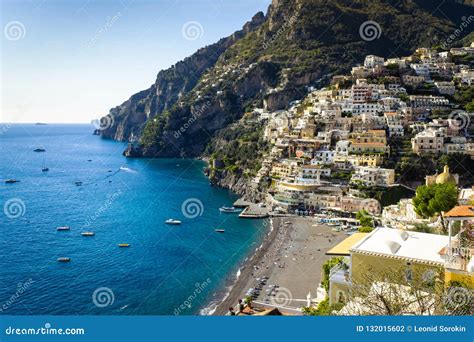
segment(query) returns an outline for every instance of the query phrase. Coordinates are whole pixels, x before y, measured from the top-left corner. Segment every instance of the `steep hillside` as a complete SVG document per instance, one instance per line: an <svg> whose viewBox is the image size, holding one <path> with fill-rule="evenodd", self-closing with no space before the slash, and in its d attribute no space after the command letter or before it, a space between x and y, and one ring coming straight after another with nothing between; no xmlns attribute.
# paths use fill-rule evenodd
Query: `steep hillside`
<svg viewBox="0 0 474 342"><path fill-rule="evenodd" d="M284 108L290 101L304 97L306 86L323 84L333 74L348 71L351 66L361 62L366 54L377 54L385 57L406 55L421 46L432 46L440 43L455 30L462 16L472 13L472 9L455 1L411 0L398 1L333 0L273 0L266 16L259 12L241 31L205 48L167 70L160 72L154 85L149 89L135 94L126 102L110 111L114 124L101 132L103 137L121 140L140 140L140 146L131 155L149 157L200 156L206 148L209 154L220 147L213 136L240 119L247 109L264 105L271 110ZM366 21L373 21L377 23L360 34L360 28L367 25Z"/></svg>

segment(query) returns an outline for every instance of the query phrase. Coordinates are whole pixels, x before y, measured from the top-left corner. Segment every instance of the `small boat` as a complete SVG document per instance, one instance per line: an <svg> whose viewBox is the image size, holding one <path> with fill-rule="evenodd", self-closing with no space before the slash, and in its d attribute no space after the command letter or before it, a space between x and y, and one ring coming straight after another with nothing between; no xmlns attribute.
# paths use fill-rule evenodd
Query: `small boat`
<svg viewBox="0 0 474 342"><path fill-rule="evenodd" d="M46 150L42 148L38 148L32 151L36 152L45 152Z"/></svg>
<svg viewBox="0 0 474 342"><path fill-rule="evenodd" d="M120 247L130 247L130 244L126 243L121 243L117 245Z"/></svg>
<svg viewBox="0 0 474 342"><path fill-rule="evenodd" d="M170 219L169 219L165 221L166 224L173 225L180 225L182 222L178 220Z"/></svg>
<svg viewBox="0 0 474 342"><path fill-rule="evenodd" d="M75 184L76 186L80 186L84 183L81 181L76 181Z"/></svg>
<svg viewBox="0 0 474 342"><path fill-rule="evenodd" d="M227 213L233 213L240 212L240 209L238 209L232 206L232 207L221 206L223 207L219 208L220 212Z"/></svg>
<svg viewBox="0 0 474 342"><path fill-rule="evenodd" d="M69 262L71 259L68 257L61 257L56 260L59 262Z"/></svg>
<svg viewBox="0 0 474 342"><path fill-rule="evenodd" d="M81 235L84 236L93 236L96 234L93 232L82 232Z"/></svg>
<svg viewBox="0 0 474 342"><path fill-rule="evenodd" d="M45 166L44 159L43 157L42 170L42 172L46 172L49 171L49 168Z"/></svg>
<svg viewBox="0 0 474 342"><path fill-rule="evenodd" d="M11 184L19 182L19 180L13 179L9 179L4 182L7 184Z"/></svg>
<svg viewBox="0 0 474 342"><path fill-rule="evenodd" d="M68 226L59 226L61 227L57 227L57 231L69 231L70 229L70 227Z"/></svg>
<svg viewBox="0 0 474 342"><path fill-rule="evenodd" d="M226 232L225 231L224 229L215 229L215 232L222 233Z"/></svg>

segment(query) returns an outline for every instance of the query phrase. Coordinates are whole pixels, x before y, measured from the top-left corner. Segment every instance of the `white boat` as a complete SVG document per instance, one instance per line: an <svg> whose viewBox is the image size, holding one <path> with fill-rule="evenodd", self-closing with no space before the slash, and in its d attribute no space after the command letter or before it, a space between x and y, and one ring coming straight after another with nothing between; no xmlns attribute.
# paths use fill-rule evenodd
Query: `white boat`
<svg viewBox="0 0 474 342"><path fill-rule="evenodd" d="M166 224L173 225L180 225L182 222L178 220L170 219L169 219L165 221Z"/></svg>
<svg viewBox="0 0 474 342"><path fill-rule="evenodd" d="M68 226L61 226L56 228L58 229L56 230L61 231L69 231L70 229L70 227Z"/></svg>
<svg viewBox="0 0 474 342"><path fill-rule="evenodd" d="M82 232L81 235L84 236L93 236L96 234L93 232Z"/></svg>
<svg viewBox="0 0 474 342"><path fill-rule="evenodd" d="M240 209L238 209L232 206L232 207L221 206L223 207L219 208L220 212L227 213L233 213L240 212Z"/></svg>
<svg viewBox="0 0 474 342"><path fill-rule="evenodd" d="M222 233L226 232L225 231L224 229L215 229L215 232Z"/></svg>

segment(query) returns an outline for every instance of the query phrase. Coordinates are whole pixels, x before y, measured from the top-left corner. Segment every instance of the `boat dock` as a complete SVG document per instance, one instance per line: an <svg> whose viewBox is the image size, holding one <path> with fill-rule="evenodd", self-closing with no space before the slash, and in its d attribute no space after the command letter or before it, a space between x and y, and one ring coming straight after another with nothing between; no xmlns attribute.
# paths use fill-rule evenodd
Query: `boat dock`
<svg viewBox="0 0 474 342"><path fill-rule="evenodd" d="M242 198L240 198L234 202L233 206L236 208L245 208L250 206L255 203L249 202L247 201Z"/></svg>
<svg viewBox="0 0 474 342"><path fill-rule="evenodd" d="M245 207L245 208L239 215L240 218L265 218L269 217L270 212L268 208L264 207L261 207L257 204L255 204L251 203L251 204Z"/></svg>

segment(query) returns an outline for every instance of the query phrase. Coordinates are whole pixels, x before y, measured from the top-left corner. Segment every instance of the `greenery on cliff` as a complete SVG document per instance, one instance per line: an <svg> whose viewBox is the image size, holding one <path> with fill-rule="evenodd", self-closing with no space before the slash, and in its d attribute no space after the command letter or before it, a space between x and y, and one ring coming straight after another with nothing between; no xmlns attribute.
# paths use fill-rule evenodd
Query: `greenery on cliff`
<svg viewBox="0 0 474 342"><path fill-rule="evenodd" d="M104 132L102 136L121 140L140 139L142 155L148 157L169 157L178 156L195 157L205 155L224 160L227 168L235 172L254 173L263 149L259 125L249 125L238 122L246 112L253 108L266 106L270 110L282 109L293 100L304 97L307 86L320 86L325 84L331 75L347 72L368 54L374 54L386 57L395 57L408 54L418 47L440 44L458 27L460 18L471 9L452 0L443 2L423 0L398 1L376 0L372 1L358 0L274 0L266 16L258 14L239 32L197 52L193 55L169 69L159 73L155 84L148 90L139 93L123 104L111 110L115 120L114 126ZM375 21L380 27L379 38L372 40L362 39L358 29L369 20ZM472 105L468 99L465 104L466 108ZM469 97L471 90L467 89L465 96Z"/></svg>

